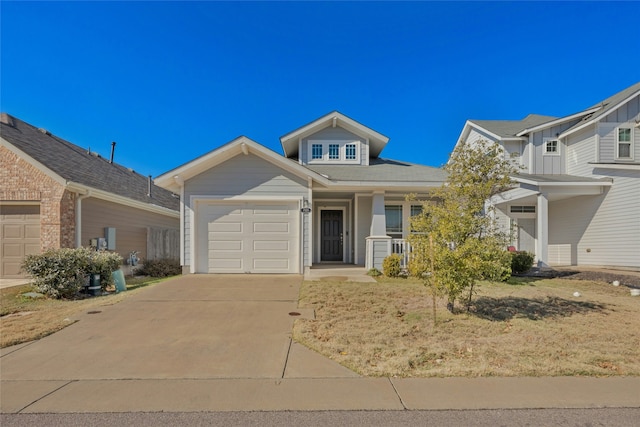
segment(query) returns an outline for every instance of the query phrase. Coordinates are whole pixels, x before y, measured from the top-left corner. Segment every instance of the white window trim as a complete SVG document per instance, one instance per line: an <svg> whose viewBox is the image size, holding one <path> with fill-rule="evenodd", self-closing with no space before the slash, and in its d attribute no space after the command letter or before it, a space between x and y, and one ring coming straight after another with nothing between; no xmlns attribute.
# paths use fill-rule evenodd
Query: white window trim
<svg viewBox="0 0 640 427"><path fill-rule="evenodd" d="M616 143L615 150L616 160L627 161L634 161L634 126L630 125L624 125L622 126L617 126L615 129L615 145ZM625 141L621 143L630 144L629 157L620 157L619 153L619 149L621 142L618 138L619 138L619 129L630 129L630 141Z"/></svg>
<svg viewBox="0 0 640 427"><path fill-rule="evenodd" d="M361 142L358 140L307 140L308 164L360 164L361 148ZM329 159L329 144L337 144L339 147L339 159ZM346 159L346 145L353 144L356 146L355 159ZM322 145L322 159L313 159L313 144L318 144Z"/></svg>
<svg viewBox="0 0 640 427"><path fill-rule="evenodd" d="M543 155L548 156L558 156L560 155L560 151L561 145L560 141L558 138L550 137L546 137L544 138L543 139ZM556 140L557 144L556 143L557 150L554 152L549 152L547 151L547 147L548 143Z"/></svg>

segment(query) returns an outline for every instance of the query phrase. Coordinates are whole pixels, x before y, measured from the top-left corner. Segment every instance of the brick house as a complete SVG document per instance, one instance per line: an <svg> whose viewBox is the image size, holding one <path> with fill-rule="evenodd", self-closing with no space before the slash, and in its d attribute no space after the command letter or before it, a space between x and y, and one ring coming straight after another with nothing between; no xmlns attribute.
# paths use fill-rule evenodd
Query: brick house
<svg viewBox="0 0 640 427"><path fill-rule="evenodd" d="M140 258L177 257L179 232L179 200L175 194L154 185L152 179L62 139L43 129L39 129L5 113L1 113L0 121L0 278L21 278L20 265L25 255L54 248L89 246L100 238L110 237L109 248L119 253L126 259L131 251L138 251Z"/></svg>

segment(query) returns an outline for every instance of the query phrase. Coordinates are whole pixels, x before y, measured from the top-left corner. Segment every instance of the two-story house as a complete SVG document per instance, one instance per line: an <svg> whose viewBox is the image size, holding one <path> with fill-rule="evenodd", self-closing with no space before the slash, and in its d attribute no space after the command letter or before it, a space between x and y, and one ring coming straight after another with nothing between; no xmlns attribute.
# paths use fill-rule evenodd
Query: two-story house
<svg viewBox="0 0 640 427"><path fill-rule="evenodd" d="M492 198L491 202L497 209L497 217L504 229L512 231L512 243L517 249L534 252L539 265L585 265L627 267L640 270L640 82L582 111L559 118L546 116L530 115L521 120L467 120L457 143L471 143L479 139L494 141L504 147L504 155L512 159L523 171L513 178L518 187Z"/></svg>
<svg viewBox="0 0 640 427"><path fill-rule="evenodd" d="M380 158L389 138L338 112L334 111L281 137L283 156L243 136L156 178L157 185L180 194L181 230L181 262L186 273L302 273L318 263L345 263L380 268L383 258L393 252L407 253L404 238L410 233L408 218L422 208L419 202L407 202L404 196L410 193L417 194L419 199L428 199L430 190L441 185L446 177L442 169Z"/></svg>

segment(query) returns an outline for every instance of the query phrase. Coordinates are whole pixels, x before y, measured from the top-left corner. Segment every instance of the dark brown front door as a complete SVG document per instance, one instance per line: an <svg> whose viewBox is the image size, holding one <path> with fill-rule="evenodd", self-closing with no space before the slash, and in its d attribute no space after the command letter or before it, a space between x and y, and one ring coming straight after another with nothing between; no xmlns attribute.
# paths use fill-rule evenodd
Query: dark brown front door
<svg viewBox="0 0 640 427"><path fill-rule="evenodd" d="M343 261L343 231L342 227L343 221L343 212L339 210L321 210L321 261Z"/></svg>

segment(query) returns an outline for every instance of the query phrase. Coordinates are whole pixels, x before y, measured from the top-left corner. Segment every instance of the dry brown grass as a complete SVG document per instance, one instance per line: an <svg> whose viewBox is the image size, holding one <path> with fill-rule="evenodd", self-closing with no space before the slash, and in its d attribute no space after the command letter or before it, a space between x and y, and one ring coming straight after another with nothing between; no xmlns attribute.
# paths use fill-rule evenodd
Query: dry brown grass
<svg viewBox="0 0 640 427"><path fill-rule="evenodd" d="M78 314L97 307L116 304L134 293L139 289L162 281L157 279L127 279L128 291L105 296L75 300L58 300L45 298L35 299L22 296L26 292L31 291L31 285L26 285L0 289L0 348L35 340L51 334L64 328L74 323Z"/></svg>
<svg viewBox="0 0 640 427"><path fill-rule="evenodd" d="M587 375L591 376L640 375L640 298L632 298L627 287L616 287L600 282L559 279L512 279L511 283L482 283L470 312L448 313L442 300L437 303L438 323L433 327L431 298L420 282L410 279L381 279L377 284L346 282L305 282L301 290L300 307L314 307L317 320L298 319L294 327L294 339L365 376L429 377L434 376L536 376ZM572 295L577 291L581 293L580 298Z"/></svg>

